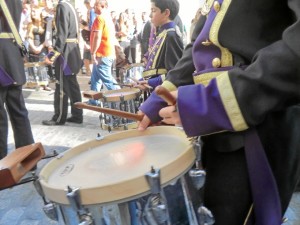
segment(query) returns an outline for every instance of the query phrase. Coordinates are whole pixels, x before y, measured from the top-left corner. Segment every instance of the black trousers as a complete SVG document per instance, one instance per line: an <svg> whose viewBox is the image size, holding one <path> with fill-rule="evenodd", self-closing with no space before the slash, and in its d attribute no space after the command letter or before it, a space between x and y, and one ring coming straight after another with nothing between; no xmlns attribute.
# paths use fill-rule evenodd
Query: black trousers
<svg viewBox="0 0 300 225"><path fill-rule="evenodd" d="M14 134L15 148L17 148L28 145L34 143L33 135L32 134L30 122L28 116L28 112L25 105L24 98L22 92L22 86L20 85L18 86L0 87L0 160L7 155L8 148L7 144L8 132L8 118L7 113L8 113L10 120L12 128Z"/></svg>
<svg viewBox="0 0 300 225"><path fill-rule="evenodd" d="M206 175L206 180L204 188L204 206L211 210L216 221L214 225L240 225L244 223L252 203L250 188L244 149L240 149L232 152L219 152L212 148L211 148L209 144L203 146L203 159L207 174Z"/></svg>
<svg viewBox="0 0 300 225"><path fill-rule="evenodd" d="M68 102L70 99L72 117L79 119L82 119L83 115L83 110L75 107L72 105L76 102L81 102L82 100L80 89L77 79L77 75L64 75L60 68L60 65L56 65L55 68L55 73L57 81L56 82L56 86L54 96L54 114L52 118L52 120L53 120L61 124L65 124L68 113L68 108L69 102Z"/></svg>

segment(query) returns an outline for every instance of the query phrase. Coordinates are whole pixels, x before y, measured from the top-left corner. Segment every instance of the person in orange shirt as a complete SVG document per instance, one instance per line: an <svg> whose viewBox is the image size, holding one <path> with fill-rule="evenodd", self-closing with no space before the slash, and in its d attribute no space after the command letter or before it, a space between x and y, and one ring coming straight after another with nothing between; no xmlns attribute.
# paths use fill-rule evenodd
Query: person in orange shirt
<svg viewBox="0 0 300 225"><path fill-rule="evenodd" d="M108 90L113 90L121 88L117 85L114 85L117 83L112 74L111 69L115 56L115 50L114 46L117 42L115 36L115 32L114 25L108 10L108 5L107 0L96 0L94 7L95 12L97 15L92 26L91 31L91 55L93 63L93 69L91 77L91 90L100 91L103 83ZM97 101L91 100L88 102L93 105L97 105Z"/></svg>

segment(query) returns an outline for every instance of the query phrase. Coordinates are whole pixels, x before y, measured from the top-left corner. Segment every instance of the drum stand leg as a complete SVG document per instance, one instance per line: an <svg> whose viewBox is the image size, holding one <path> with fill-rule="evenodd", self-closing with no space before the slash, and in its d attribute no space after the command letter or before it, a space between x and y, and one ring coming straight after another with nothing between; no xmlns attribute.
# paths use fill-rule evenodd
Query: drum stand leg
<svg viewBox="0 0 300 225"><path fill-rule="evenodd" d="M184 198L187 210L188 217L189 221L189 225L198 225L197 217L195 212L191 198L191 196L189 192L187 183L184 176L183 175L180 179L181 184L184 196Z"/></svg>
<svg viewBox="0 0 300 225"><path fill-rule="evenodd" d="M28 177L22 179L17 183L11 186L3 188L0 188L0 191L3 190L10 188L12 188L16 186L22 185L27 183L32 182L38 179L38 176L34 173L36 172L31 172L31 175Z"/></svg>

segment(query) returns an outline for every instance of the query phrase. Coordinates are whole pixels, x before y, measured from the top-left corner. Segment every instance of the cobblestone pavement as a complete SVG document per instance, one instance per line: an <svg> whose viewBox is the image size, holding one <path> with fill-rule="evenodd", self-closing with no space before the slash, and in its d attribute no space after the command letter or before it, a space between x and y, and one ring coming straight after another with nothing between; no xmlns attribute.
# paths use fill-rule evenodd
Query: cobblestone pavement
<svg viewBox="0 0 300 225"><path fill-rule="evenodd" d="M77 125L71 123L67 123L63 126L45 126L41 125L41 121L45 119L50 119L53 113L53 91L37 91L33 89L24 89L24 93L34 136L36 142L41 142L43 145L47 154L51 154L54 149L59 153L92 139L96 137L98 133L105 136L108 132L100 129L99 113L87 110L84 110L84 120L83 124ZM32 183L21 185L13 188L0 191L0 225L57 225L58 223L48 218L44 213L42 208L44 204L42 199L37 193ZM294 195L286 215L290 221L284 224L290 225L300 225L300 192ZM81 75L79 79L82 91L90 89L87 84L89 78ZM51 159L43 159L38 164L37 175L39 172ZM9 145L10 151L14 151L13 138L12 133L10 129L9 138Z"/></svg>

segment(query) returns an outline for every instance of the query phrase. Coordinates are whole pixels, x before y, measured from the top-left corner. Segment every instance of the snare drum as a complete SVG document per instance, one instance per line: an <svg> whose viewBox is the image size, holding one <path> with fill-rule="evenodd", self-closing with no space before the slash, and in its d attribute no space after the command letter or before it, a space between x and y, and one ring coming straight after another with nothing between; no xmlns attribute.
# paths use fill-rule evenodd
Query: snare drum
<svg viewBox="0 0 300 225"><path fill-rule="evenodd" d="M141 102L141 90L134 88L122 88L124 89L112 90L106 91L102 93L102 97L101 99L103 107L124 111L132 113L137 113L139 107ZM138 127L136 121L131 120L103 113L99 116L101 128L109 131L114 130L118 130L123 129L125 130Z"/></svg>
<svg viewBox="0 0 300 225"><path fill-rule="evenodd" d="M111 217L117 222L111 224L131 224L132 217L136 215L136 221L140 220L139 213L129 213L131 203L138 203L140 199L145 198L150 192L150 187L144 175L153 167L160 170L160 183L164 190L181 177L189 170L194 163L195 157L191 142L188 139L182 129L176 127L166 126L152 127L143 132L135 130L125 131L106 136L101 140L92 140L68 150L49 162L41 171L39 175L39 183L42 188L44 197L55 205L56 219L63 223L70 225L76 224L83 222L84 215L88 215L89 220L93 221L96 225L108 224L102 222ZM177 196L179 192L173 192L172 195ZM112 214L104 215L108 212L113 212L113 217ZM179 208L179 204L172 207ZM75 189L77 193L73 195ZM165 195L169 194L166 190Z"/></svg>
<svg viewBox="0 0 300 225"><path fill-rule="evenodd" d="M134 63L136 64L131 64L126 67L121 71L120 70L121 78L121 83L131 83L133 82L131 78L136 79L134 80L138 80L142 78L143 78L142 74L144 70L144 64L142 63Z"/></svg>
<svg viewBox="0 0 300 225"><path fill-rule="evenodd" d="M48 75L47 70L44 63L42 62L26 62L28 63L24 63L26 78L26 86L29 88L35 88L39 86L47 86L49 82L48 79Z"/></svg>

